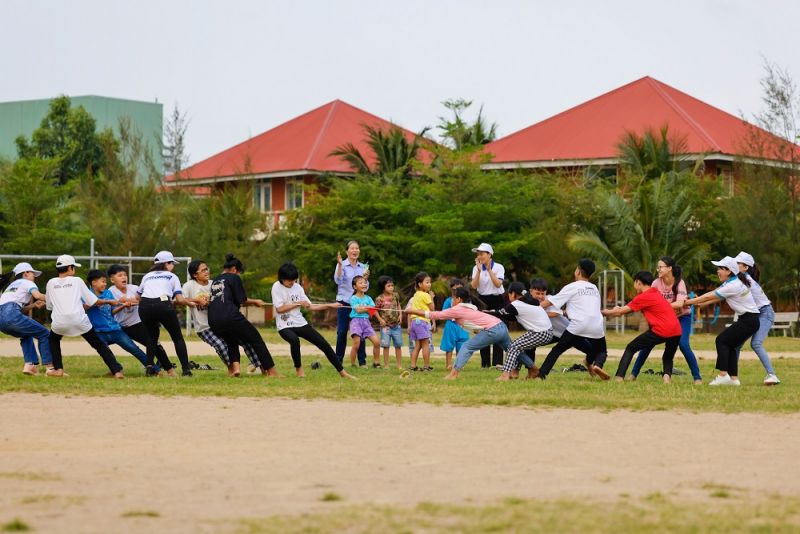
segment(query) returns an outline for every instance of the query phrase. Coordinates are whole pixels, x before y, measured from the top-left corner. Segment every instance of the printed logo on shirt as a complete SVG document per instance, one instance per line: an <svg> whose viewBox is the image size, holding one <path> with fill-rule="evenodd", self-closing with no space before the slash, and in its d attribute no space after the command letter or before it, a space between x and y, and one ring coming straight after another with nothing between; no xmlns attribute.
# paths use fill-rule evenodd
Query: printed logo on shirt
<svg viewBox="0 0 800 534"><path fill-rule="evenodd" d="M211 286L211 295L210 300L211 302L215 301L219 299L224 303L224 293L225 285L224 280L220 280L212 283Z"/></svg>
<svg viewBox="0 0 800 534"><path fill-rule="evenodd" d="M599 291L594 287L586 287L580 289L576 291L576 295L581 296L599 296Z"/></svg>

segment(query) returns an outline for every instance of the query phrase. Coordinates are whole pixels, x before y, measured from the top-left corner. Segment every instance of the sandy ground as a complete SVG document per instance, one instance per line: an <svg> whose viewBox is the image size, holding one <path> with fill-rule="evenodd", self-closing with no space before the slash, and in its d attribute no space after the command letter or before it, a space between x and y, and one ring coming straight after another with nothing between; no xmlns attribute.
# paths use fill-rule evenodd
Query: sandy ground
<svg viewBox="0 0 800 534"><path fill-rule="evenodd" d="M62 341L62 354L66 356L95 354L92 348L81 338L67 338ZM0 357L9 356L18 356L21 362L21 350L18 340L11 338L1 338L0 343ZM186 341L189 357L206 355L217 356L212 348L207 344L201 341ZM273 356L289 356L289 346L285 343L272 343L267 345ZM770 351L770 355L773 360L784 358L800 358L800 350L793 352ZM322 352L312 345L306 342L301 342L302 354L310 356L323 356ZM713 360L716 358L716 352L711 350L693 350L699 359ZM175 351L172 342L162 340L162 344L169 355L175 357ZM741 359L748 360L756 360L757 356L750 350L742 350ZM620 357L623 351L619 349L609 349L608 354L612 357ZM112 346L112 351L117 355L126 355L125 351L116 346ZM435 358L444 358L444 353L438 349L431 354ZM583 356L580 352L573 350L568 350L565 354L569 356ZM684 361L679 351L676 357L676 364L682 365ZM371 345L367 350L367 354L371 357ZM403 350L403 355L408 356L407 348ZM246 360L243 351L241 357Z"/></svg>
<svg viewBox="0 0 800 534"><path fill-rule="evenodd" d="M622 493L638 496L657 491L680 498L709 499L708 483L732 486L758 497L770 493L800 496L796 445L800 436L800 415L643 413L503 408L436 407L428 405L388 406L365 402L303 401L260 399L121 397L73 397L8 394L0 396L0 524L19 517L40 532L230 532L238 518L300 513L342 505L319 501L327 491L341 495L343 504L378 503L409 506L421 501L480 502L504 497L616 499ZM127 513L158 511L159 517L123 517Z"/></svg>

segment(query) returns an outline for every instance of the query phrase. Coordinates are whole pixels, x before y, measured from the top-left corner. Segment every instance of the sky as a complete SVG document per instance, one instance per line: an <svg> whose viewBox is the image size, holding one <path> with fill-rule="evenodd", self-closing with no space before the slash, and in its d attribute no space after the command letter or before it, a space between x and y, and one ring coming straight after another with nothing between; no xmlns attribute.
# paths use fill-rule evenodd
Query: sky
<svg viewBox="0 0 800 534"><path fill-rule="evenodd" d="M793 0L672 0L664 3L635 0L576 1L378 0L271 1L141 0L130 2L79 0L62 1L4 0L0 3L0 50L0 102L88 94L164 103L165 116L176 106L188 115L187 150L192 164L337 98L417 132L447 113L441 101L462 97L484 107L484 116L497 123L499 136L507 135L643 76L650 76L735 115L750 117L762 109L760 83L765 59L787 70L795 81L800 81L800 58L797 29L800 25L800 2Z"/></svg>

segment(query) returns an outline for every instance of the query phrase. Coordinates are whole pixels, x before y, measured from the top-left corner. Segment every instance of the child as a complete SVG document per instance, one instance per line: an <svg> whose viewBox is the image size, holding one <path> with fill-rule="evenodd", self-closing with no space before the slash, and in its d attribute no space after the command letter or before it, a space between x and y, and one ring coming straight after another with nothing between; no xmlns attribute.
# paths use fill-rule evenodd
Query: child
<svg viewBox="0 0 800 534"><path fill-rule="evenodd" d="M602 314L607 317L614 317L641 310L650 326L649 330L639 335L626 346L616 373L616 381L623 381L629 365L632 360L634 354L642 350L650 351L653 347L661 343L665 343L665 349L663 355L663 381L667 384L671 383L674 356L677 350L682 334L681 325L670 304L663 296L660 290L652 286L655 277L649 271L640 271L633 276L633 285L638 294L627 305L607 310L602 310Z"/></svg>
<svg viewBox="0 0 800 534"><path fill-rule="evenodd" d="M112 309L112 314L129 338L147 347L150 342L149 335L141 320L138 310L139 299L137 294L138 286L128 283L128 273L122 265L114 264L109 267L107 273L112 285L109 289L115 299L119 301L120 305ZM158 342L156 356L159 363L153 366L153 371L157 373L164 369L170 377L175 377L175 367L170 361L163 346Z"/></svg>
<svg viewBox="0 0 800 534"><path fill-rule="evenodd" d="M445 351L447 371L452 369L452 359L453 351L458 352L463 344L469 339L469 335L467 331L462 328L453 320L446 320L440 344L441 350ZM464 287L463 281L457 277L450 280L449 286L451 291L451 296L445 300L442 307L442 311L449 309L452 305L452 295L457 288Z"/></svg>
<svg viewBox="0 0 800 534"><path fill-rule="evenodd" d="M337 302L330 304L312 304L306 295L302 286L298 283L299 273L295 265L291 263L285 263L278 269L278 279L273 285L271 293L275 314L276 325L280 336L290 344L291 355L298 377L305 377L301 362L300 339L306 339L322 351L341 377L351 379L356 379L344 370L340 361L334 350L325 338L309 324L301 312L301 308L306 308L313 311L338 308L342 305Z"/></svg>
<svg viewBox="0 0 800 534"><path fill-rule="evenodd" d="M60 343L62 336L82 336L100 355L115 378L124 379L123 369L107 345L99 337L85 311L84 306L91 307L99 300L88 288L83 280L74 276L76 267L81 267L71 255L60 255L56 261L57 277L48 281L46 288L46 308L52 311L51 333L49 339L53 362L53 369L48 371L48 376L65 376ZM117 305L118 301L112 300L106 303Z"/></svg>
<svg viewBox="0 0 800 534"><path fill-rule="evenodd" d="M33 308L41 308L45 303L46 296L39 291L33 280L41 275L41 271L34 270L29 263L24 262L16 265L10 273L0 276L0 291L9 284L0 297L0 331L9 335L19 337L24 359L23 374L33 376L38 374L37 366L40 359L32 339L37 338L42 360L42 364L49 367L45 374L49 374L52 367L52 358L49 348L49 329L22 313ZM13 282L9 283L13 276Z"/></svg>
<svg viewBox="0 0 800 534"><path fill-rule="evenodd" d="M222 274L214 278L211 284L211 292L208 309L209 326L227 344L234 373L239 372L239 345L248 344L253 347L259 360L262 375L266 377L279 377L275 364L265 343L258 331L240 311L241 306L255 306L262 307L266 304L261 299L251 299L247 297L240 275L245 270L242 262L232 254L226 254Z"/></svg>
<svg viewBox="0 0 800 534"><path fill-rule="evenodd" d="M357 354L360 345L365 338L370 340L373 345L373 368L380 368L380 339L375 333L370 322L369 308L374 308L375 304L371 297L365 294L368 287L368 282L364 276L358 275L353 278L352 283L354 293L350 300L351 311L350 314L350 333L353 343L351 348L350 357L351 365L355 367ZM366 363L360 366L366 368Z"/></svg>
<svg viewBox="0 0 800 534"><path fill-rule="evenodd" d="M445 378L447 380L455 380L476 350L498 344L505 350L512 343L506 325L498 318L478 310L470 301L470 295L468 290L463 287L455 290L452 299L453 306L449 309L440 312L409 309L408 313L433 319L453 319L461 326L478 332L463 345L457 354L453 368Z"/></svg>
<svg viewBox="0 0 800 534"><path fill-rule="evenodd" d="M390 345L394 345L397 369L402 371L402 328L400 324L402 312L398 295L394 292L394 282L392 278L384 275L378 278L377 285L380 293L375 302L377 311L376 316L381 326L381 346L383 350L383 365L388 368L389 352Z"/></svg>
<svg viewBox="0 0 800 534"><path fill-rule="evenodd" d="M414 349L411 354L411 371L418 371L417 362L420 351L422 352L424 364L422 371L432 371L433 369L430 365L430 347L431 335L434 327L430 318L424 315L418 316L410 319L409 333L415 343ZM420 272L415 277L415 293L410 302L411 310L424 311L431 311L435 309L430 292L432 283L431 278L426 272Z"/></svg>
<svg viewBox="0 0 800 534"><path fill-rule="evenodd" d="M521 282L516 281L511 283L508 289L510 304L496 312L487 312L506 320L514 319L527 331L512 342L507 351L507 357L503 367L503 373L495 380L502 381L508 381L517 367L517 360L521 361L528 369L528 378L532 379L538 377L538 369L535 368L533 359L523 352L544 345L550 342L553 336L551 321L546 311L539 306L539 301L532 297Z"/></svg>
<svg viewBox="0 0 800 534"><path fill-rule="evenodd" d="M139 360L146 369L147 359L146 355L131 339L122 329L118 322L113 317L111 303L119 303L107 286L106 274L99 270L91 270L87 275L87 282L98 299L86 312L93 327L102 341L108 345L116 344Z"/></svg>
<svg viewBox="0 0 800 534"><path fill-rule="evenodd" d="M191 279L183 285L183 295L189 301L194 302L196 306L191 309L191 317L193 326L198 337L213 348L227 368L229 376L237 378L240 374L240 370L234 370L228 350L227 344L211 330L208 321L208 305L211 292L210 281L210 270L207 264L201 260L194 260L188 265L187 270ZM254 368L258 368L259 364L254 348L245 342L242 346L249 360Z"/></svg>
<svg viewBox="0 0 800 534"><path fill-rule="evenodd" d="M576 267L574 274L575 281L565 286L557 295L551 296L540 303L545 310L552 305L560 308L566 305L570 322L557 344L549 353L540 369L538 378L544 381L561 354L571 347L578 347L585 340L591 347L586 362L591 377L596 375L607 381L610 377L602 368L606 358L605 324L601 309L600 291L589 280L595 270L594 262L586 258L581 258Z"/></svg>

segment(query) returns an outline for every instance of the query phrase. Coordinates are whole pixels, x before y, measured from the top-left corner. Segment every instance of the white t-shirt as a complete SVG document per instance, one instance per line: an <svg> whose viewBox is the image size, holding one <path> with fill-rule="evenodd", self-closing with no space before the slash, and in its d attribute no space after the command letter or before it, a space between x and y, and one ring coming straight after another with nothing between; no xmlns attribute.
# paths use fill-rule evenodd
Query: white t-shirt
<svg viewBox="0 0 800 534"><path fill-rule="evenodd" d="M472 274L472 279L475 279L476 276L480 276L477 288L478 295L504 295L504 288L501 282L501 287L495 287L488 272L484 268L483 264L479 273L477 265L473 267ZM491 270L500 281L504 280L505 271L503 265L502 265L493 261L491 263Z"/></svg>
<svg viewBox="0 0 800 534"><path fill-rule="evenodd" d="M12 302L20 306L21 308L29 304L32 298L31 292L38 291L37 285L33 282L23 278L15 280L8 286L0 297L0 305Z"/></svg>
<svg viewBox="0 0 800 534"><path fill-rule="evenodd" d="M124 328L132 326L141 322L138 311L138 305L136 306L123 308L114 315L114 319ZM108 288L116 300L124 296L130 299L135 299L137 296L138 286L131 284L127 284L125 296L116 286L112 285Z"/></svg>
<svg viewBox="0 0 800 534"><path fill-rule="evenodd" d="M205 286L194 280L190 280L183 285L183 293L184 297L193 299L204 296L210 299L211 291L211 287L210 280ZM202 332L209 329L208 316L208 312L207 308L201 309L197 306L190 308L192 321L195 332Z"/></svg>
<svg viewBox="0 0 800 534"><path fill-rule="evenodd" d="M277 308L286 304L292 304L304 301L309 301L301 284L295 282L290 289L283 285L280 281L276 281L272 287L271 293L277 330L286 328L303 326L308 324L299 307L295 308L285 313L281 313L277 312Z"/></svg>
<svg viewBox="0 0 800 534"><path fill-rule="evenodd" d="M748 274L747 277L751 284L750 289L752 295L756 305L759 310L765 306L771 305L771 302L764 292L760 285Z"/></svg>
<svg viewBox="0 0 800 534"><path fill-rule="evenodd" d="M598 288L590 282L581 280L573 282L564 287L558 294L547 298L557 309L566 305L566 310L570 325L565 329L573 334L593 339L603 338L605 334L604 321L601 311L601 300Z"/></svg>
<svg viewBox="0 0 800 534"><path fill-rule="evenodd" d="M714 291L717 296L725 300L734 312L740 315L746 313L754 313L758 314L759 310L753 297L751 290L736 277L731 277Z"/></svg>
<svg viewBox="0 0 800 534"><path fill-rule="evenodd" d="M552 327L550 319L545 311L541 306L528 304L519 300L516 300L510 304L515 307L517 311L515 319L526 331L540 332L549 330Z"/></svg>
<svg viewBox="0 0 800 534"><path fill-rule="evenodd" d="M544 310L547 313L557 313L557 316L548 317L551 323L553 331L553 335L560 338L563 334L569 324L569 320L564 315L561 309L551 305L551 306ZM545 298L550 299L549 295Z"/></svg>
<svg viewBox="0 0 800 534"><path fill-rule="evenodd" d="M97 296L89 290L83 279L73 276L68 276L61 278L54 278L48 281L46 288L46 308L52 311L52 319L51 328L53 332L65 336L77 336L85 333L92 329L92 325L83 307L84 303L91 306L97 302Z"/></svg>
<svg viewBox="0 0 800 534"><path fill-rule="evenodd" d="M173 272L166 271L153 271L149 272L143 277L139 287L138 292L143 298L158 298L165 296L171 299L178 294L182 294L182 290L180 280Z"/></svg>

